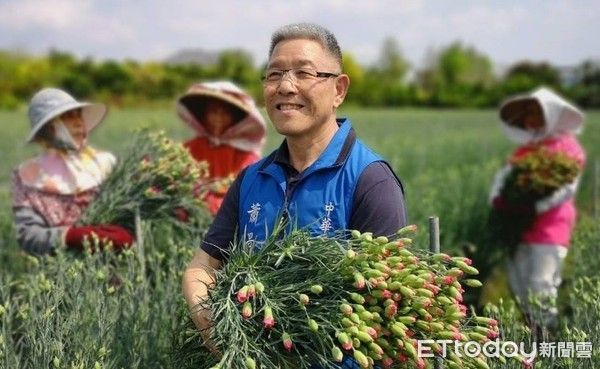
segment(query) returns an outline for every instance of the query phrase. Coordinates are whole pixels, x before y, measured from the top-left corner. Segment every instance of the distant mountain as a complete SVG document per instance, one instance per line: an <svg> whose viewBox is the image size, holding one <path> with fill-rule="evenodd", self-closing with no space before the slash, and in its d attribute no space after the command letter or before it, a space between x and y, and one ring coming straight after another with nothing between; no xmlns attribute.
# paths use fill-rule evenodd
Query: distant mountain
<svg viewBox="0 0 600 369"><path fill-rule="evenodd" d="M184 49L177 52L165 59L166 64L178 65L187 64L209 65L213 65L217 63L219 55L219 52L208 51L201 49Z"/></svg>

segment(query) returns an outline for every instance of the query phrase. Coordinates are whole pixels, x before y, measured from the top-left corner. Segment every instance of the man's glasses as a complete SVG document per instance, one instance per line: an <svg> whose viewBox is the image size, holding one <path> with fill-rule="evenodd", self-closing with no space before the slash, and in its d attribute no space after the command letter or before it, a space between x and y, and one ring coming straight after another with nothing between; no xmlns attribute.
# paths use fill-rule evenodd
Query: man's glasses
<svg viewBox="0 0 600 369"><path fill-rule="evenodd" d="M326 78L338 77L340 74L325 72L320 72L307 68L295 68L293 69L268 69L262 77L262 80L265 85L276 85L282 82L286 75L288 75L292 82L299 84L308 83L317 79Z"/></svg>

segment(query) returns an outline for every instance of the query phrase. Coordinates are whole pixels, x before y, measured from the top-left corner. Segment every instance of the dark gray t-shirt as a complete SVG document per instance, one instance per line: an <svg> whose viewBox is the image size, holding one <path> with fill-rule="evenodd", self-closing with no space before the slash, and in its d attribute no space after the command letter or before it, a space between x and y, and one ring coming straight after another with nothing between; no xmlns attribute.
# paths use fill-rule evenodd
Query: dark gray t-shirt
<svg viewBox="0 0 600 369"><path fill-rule="evenodd" d="M407 225L407 218L402 185L389 166L383 162L374 162L367 166L360 177L355 191L349 228L358 230L362 232L371 232L376 236L393 234L399 229ZM241 181L245 173L244 169L233 183L226 195L219 211L209 229L201 247L205 251L214 258L221 260L227 259L223 250L229 248L232 242L236 242L235 237L238 226L238 210ZM287 153L283 152L274 161L285 169L287 185L291 192L302 176L289 163L287 159Z"/></svg>

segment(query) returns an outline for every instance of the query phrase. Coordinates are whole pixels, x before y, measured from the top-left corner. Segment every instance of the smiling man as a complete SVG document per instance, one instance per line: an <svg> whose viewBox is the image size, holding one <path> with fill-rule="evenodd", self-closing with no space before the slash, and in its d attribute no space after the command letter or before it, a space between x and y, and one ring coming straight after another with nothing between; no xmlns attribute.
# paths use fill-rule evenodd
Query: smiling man
<svg viewBox="0 0 600 369"><path fill-rule="evenodd" d="M342 55L335 36L321 26L303 23L284 26L273 34L267 67L262 81L267 112L276 130L285 137L281 146L267 157L243 171L230 189L203 242L184 274L183 290L190 309L207 295L207 286L214 281L214 269L221 267L227 256L227 249L237 233L239 238L256 242L257 248L266 239L280 217L284 217L290 225L308 230L313 235L330 235L339 230L353 229L378 235L391 235L406 224L403 190L399 180L385 161L357 139L349 119L337 119L336 110L343 102L350 84L349 77L342 72ZM211 323L207 310L192 313L196 326L205 332Z"/></svg>

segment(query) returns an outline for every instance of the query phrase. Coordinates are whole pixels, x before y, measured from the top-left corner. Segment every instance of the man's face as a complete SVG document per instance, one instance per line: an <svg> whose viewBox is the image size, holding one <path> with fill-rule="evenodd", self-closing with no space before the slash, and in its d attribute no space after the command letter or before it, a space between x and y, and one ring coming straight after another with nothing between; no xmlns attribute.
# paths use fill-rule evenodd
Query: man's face
<svg viewBox="0 0 600 369"><path fill-rule="evenodd" d="M337 77L323 78L295 78L292 73L288 72L277 82L264 82L263 89L267 112L276 129L279 133L289 137L297 137L316 136L327 123L335 122L335 109L343 102L349 82L348 77L343 74ZM285 70L301 68L308 71L317 72L340 73L340 67L333 56L316 41L303 39L294 39L281 41L275 47L267 66L267 70Z"/></svg>

